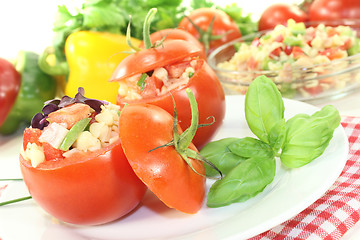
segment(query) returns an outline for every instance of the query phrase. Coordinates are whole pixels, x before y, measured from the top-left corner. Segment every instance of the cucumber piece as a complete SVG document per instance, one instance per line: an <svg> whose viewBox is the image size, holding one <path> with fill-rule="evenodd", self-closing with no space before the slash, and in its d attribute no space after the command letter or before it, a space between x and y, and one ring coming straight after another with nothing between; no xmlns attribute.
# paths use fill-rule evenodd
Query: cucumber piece
<svg viewBox="0 0 360 240"><path fill-rule="evenodd" d="M73 125L73 126L69 131L62 142L59 148L60 150L67 151L72 145L76 140L78 137L84 130L88 125L91 119L92 118L84 118Z"/></svg>

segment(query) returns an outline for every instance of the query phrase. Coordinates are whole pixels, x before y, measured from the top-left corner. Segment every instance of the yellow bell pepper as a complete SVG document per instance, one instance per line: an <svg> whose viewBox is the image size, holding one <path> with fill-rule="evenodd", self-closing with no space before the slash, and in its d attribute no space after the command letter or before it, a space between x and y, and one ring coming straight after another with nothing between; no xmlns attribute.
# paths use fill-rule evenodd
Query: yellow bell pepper
<svg viewBox="0 0 360 240"><path fill-rule="evenodd" d="M65 87L65 94L69 96L74 96L78 91L78 87L83 87L87 97L108 101L115 104L119 86L117 82L109 82L110 77L117 66L129 53L124 53L132 50L127 44L125 35L115 34L103 32L79 31L71 34L67 39L65 45L65 53L70 70L67 83ZM140 40L136 39L131 39L132 43L137 46L140 44Z"/></svg>

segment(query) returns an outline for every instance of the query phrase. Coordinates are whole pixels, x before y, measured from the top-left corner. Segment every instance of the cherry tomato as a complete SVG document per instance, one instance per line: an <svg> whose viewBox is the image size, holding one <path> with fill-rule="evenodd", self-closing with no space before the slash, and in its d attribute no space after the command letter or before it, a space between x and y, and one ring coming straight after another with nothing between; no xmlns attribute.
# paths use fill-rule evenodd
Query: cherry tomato
<svg viewBox="0 0 360 240"><path fill-rule="evenodd" d="M117 219L127 214L137 206L145 193L146 187L137 177L130 166L123 152L120 140L102 149L91 152L83 152L75 153L69 157L54 161L48 160L39 164L36 168L32 167L31 162L24 159L20 154L20 167L25 182L33 199L46 211L51 215L62 221L75 224L93 225L106 223ZM27 129L24 133L24 146L26 142L38 142L38 132Z"/></svg>
<svg viewBox="0 0 360 240"><path fill-rule="evenodd" d="M309 17L310 21L329 21L333 20L352 19L360 19L360 1L348 0L315 0L311 5L309 9Z"/></svg>
<svg viewBox="0 0 360 240"><path fill-rule="evenodd" d="M179 24L179 28L184 29L190 33L198 39L204 44L205 44L206 39L203 38L200 32L196 28L189 20L190 19L196 25L205 32L209 29L211 22L213 22L209 44L209 46L207 50L207 54L209 54L216 48L230 41L241 37L241 33L235 22L224 12L222 10L211 8L200 8L191 12L189 16L182 19ZM215 37L223 36L218 39L210 39Z"/></svg>
<svg viewBox="0 0 360 240"><path fill-rule="evenodd" d="M206 59L205 49L203 45L198 41L198 39L188 32L182 29L165 29L155 32L150 35L151 42L154 43L161 40L166 36L165 40L170 40L179 39L187 41L200 48L201 52L200 57L204 59ZM139 46L143 48L143 43Z"/></svg>
<svg viewBox="0 0 360 240"><path fill-rule="evenodd" d="M259 21L258 25L258 29L259 31L268 30L274 29L276 25L281 24L286 24L288 19L292 19L296 22L305 22L309 19L308 18L307 14L298 7L295 5L288 4L282 3L278 3L270 5L267 9L266 7L265 11L262 14Z"/></svg>
<svg viewBox="0 0 360 240"><path fill-rule="evenodd" d="M191 109L185 89L190 88L193 92L198 103L199 113L199 123L202 124L212 122L207 118L214 116L215 122L210 126L199 128L193 141L196 147L199 149L209 142L221 125L225 114L225 97L223 89L215 73L203 59L197 59L198 63L195 72L186 85L180 86L166 93L159 95L147 96L147 98L132 100L128 100L118 95L117 104L123 106L127 103L147 103L159 106L173 115L173 104L172 97L174 98L177 106L179 123L184 130L190 126L191 118ZM171 40L164 42L164 45L154 49L145 49L127 57L119 64L113 75L113 81L118 81L132 76L136 74L148 72L160 67L169 67L185 61L191 61L191 59L199 55L199 49L185 41L181 40Z"/></svg>
<svg viewBox="0 0 360 240"><path fill-rule="evenodd" d="M2 125L14 104L17 97L21 82L21 76L16 70L14 66L8 61L4 59L0 58L0 126Z"/></svg>
<svg viewBox="0 0 360 240"><path fill-rule="evenodd" d="M173 139L173 128L174 118L166 111L159 107L145 103L143 104L130 104L125 106L120 114L119 127L120 136L125 154L130 164L137 175L160 200L170 207L186 213L195 213L201 208L205 194L205 182L206 178L194 172L182 158L173 146L162 147L152 151L151 150L168 143ZM203 164L196 160L191 159L192 165L199 173L204 174L205 172ZM196 151L195 145L190 144L190 148ZM181 133L180 127L178 126L179 132Z"/></svg>

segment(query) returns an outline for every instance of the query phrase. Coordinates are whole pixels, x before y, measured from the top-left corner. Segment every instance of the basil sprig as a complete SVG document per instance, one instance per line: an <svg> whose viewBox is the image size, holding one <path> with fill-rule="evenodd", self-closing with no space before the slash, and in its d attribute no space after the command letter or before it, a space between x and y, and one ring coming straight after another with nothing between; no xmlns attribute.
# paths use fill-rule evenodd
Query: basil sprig
<svg viewBox="0 0 360 240"><path fill-rule="evenodd" d="M321 155L325 150L333 136L334 130L339 126L341 119L339 113L335 107L328 105L312 115L298 114L286 121L284 117L284 104L281 95L273 81L264 76L260 76L251 83L245 97L245 118L250 129L258 139L250 137L240 138L227 138L209 143L199 153L211 162L226 176L215 182L210 188L207 199L207 207L219 207L228 205L232 203L245 201L263 191L267 185L273 181L276 171L276 157L280 158L282 164L289 168L297 168L309 163ZM206 167L206 174L212 176L217 174Z"/></svg>

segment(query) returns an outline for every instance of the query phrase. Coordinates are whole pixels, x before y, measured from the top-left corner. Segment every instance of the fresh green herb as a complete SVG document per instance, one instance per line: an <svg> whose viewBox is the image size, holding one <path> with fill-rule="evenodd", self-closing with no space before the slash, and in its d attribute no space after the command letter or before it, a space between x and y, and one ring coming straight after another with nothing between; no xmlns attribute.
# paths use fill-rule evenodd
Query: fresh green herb
<svg viewBox="0 0 360 240"><path fill-rule="evenodd" d="M142 91L143 91L146 85L146 81L145 81L148 76L146 73L143 73L137 83L137 86L139 86L141 90Z"/></svg>
<svg viewBox="0 0 360 240"><path fill-rule="evenodd" d="M274 153L269 145L260 140L250 137L246 137L244 138L238 139L230 144L228 147L231 152L241 157L246 158L246 159L255 157L260 158L272 158L274 157Z"/></svg>
<svg viewBox="0 0 360 240"><path fill-rule="evenodd" d="M274 136L282 137L281 130L273 127L281 124L280 122L284 121L284 104L281 95L276 86L270 79L264 76L260 76L253 81L250 86L247 92L245 99L245 114L246 120L252 132L262 141L272 146L276 145L283 140L279 139L275 139Z"/></svg>
<svg viewBox="0 0 360 240"><path fill-rule="evenodd" d="M65 151L69 150L69 149L76 140L78 137L84 130L88 125L91 119L92 118L85 118L75 123L69 131L62 142L59 148L61 150Z"/></svg>
<svg viewBox="0 0 360 240"><path fill-rule="evenodd" d="M0 181L23 181L23 179L21 178L11 178L7 179L0 179Z"/></svg>
<svg viewBox="0 0 360 240"><path fill-rule="evenodd" d="M24 197L11 200L2 202L0 202L0 206L3 206L18 202L19 202L33 198L30 196L26 196L28 197Z"/></svg>
<svg viewBox="0 0 360 240"><path fill-rule="evenodd" d="M251 83L245 97L245 117L250 129L259 139L248 137L239 139L235 138L229 138L209 143L199 152L216 166L225 174L224 178L214 183L209 191L207 202L208 207L221 207L232 203L245 201L263 191L265 187L273 181L276 170L276 164L275 157L279 157L282 163L289 168L297 168L309 163L321 155L325 150L333 136L334 131L340 124L340 115L334 107L329 105L324 107L319 111L310 116L306 114L298 114L286 121L284 117L284 104L280 93L275 84L268 78L264 76L260 76ZM214 172L207 171L207 174L214 174Z"/></svg>
<svg viewBox="0 0 360 240"><path fill-rule="evenodd" d="M189 72L188 77L191 78L194 74L194 72Z"/></svg>
<svg viewBox="0 0 360 240"><path fill-rule="evenodd" d="M228 146L232 143L238 141L238 138L225 138L220 140L209 143L201 149L201 155L205 158L211 162L225 175L233 169L238 164L245 159L231 152ZM212 177L218 175L218 172L212 168L204 164L205 167L206 175Z"/></svg>
<svg viewBox="0 0 360 240"><path fill-rule="evenodd" d="M213 2L204 0L192 0L189 7L184 5L182 0L175 0L171 1L165 0L83 0L77 2L77 8L74 3L67 5L59 5L55 18L53 30L54 34L52 46L56 59L57 65L63 65L66 60L64 49L66 39L71 33L83 30L87 30L122 34L126 34L131 15L131 33L133 38L143 39L143 22L150 8L157 8L157 13L152 22L150 33L163 29L170 28L176 28L181 19L189 12L198 8L216 6ZM218 7L230 15L240 28L243 36L257 31L257 23L251 19L250 15L244 15L240 7L234 4L222 8Z"/></svg>
<svg viewBox="0 0 360 240"><path fill-rule="evenodd" d="M259 193L263 191L266 186L273 181L276 170L276 162L274 158L250 158L241 162L236 166L222 179L215 182L211 187L207 197L207 207L221 207L237 202L243 202L255 196Z"/></svg>
<svg viewBox="0 0 360 240"><path fill-rule="evenodd" d="M18 202L19 202L33 198L31 196L27 196L25 197L24 197L13 199L6 201L0 202L0 206L3 206ZM0 179L0 181L23 181L23 179L21 178L16 178L12 179Z"/></svg>
<svg viewBox="0 0 360 240"><path fill-rule="evenodd" d="M284 146L283 146L280 158L284 165L290 168L296 168L307 164L322 154L328 145L333 136L334 130L339 126L341 119L335 107L329 105L324 107L319 111L310 116L305 114L299 114L288 120L286 124L286 138Z"/></svg>

